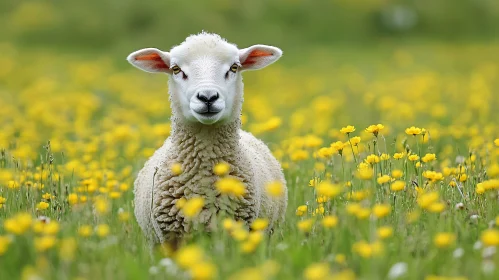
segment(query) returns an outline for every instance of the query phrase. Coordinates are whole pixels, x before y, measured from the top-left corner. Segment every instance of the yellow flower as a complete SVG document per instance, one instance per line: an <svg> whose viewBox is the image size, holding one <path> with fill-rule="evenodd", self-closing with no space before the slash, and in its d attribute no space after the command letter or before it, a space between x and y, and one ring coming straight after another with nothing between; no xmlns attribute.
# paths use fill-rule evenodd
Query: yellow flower
<svg viewBox="0 0 499 280"><path fill-rule="evenodd" d="M378 242L377 242L370 244L364 241L353 243L352 250L364 258L370 258L374 256L378 255L382 252L383 248L382 244Z"/></svg>
<svg viewBox="0 0 499 280"><path fill-rule="evenodd" d="M73 260L77 245L76 241L74 238L70 237L71 238L66 238L61 241L61 243L59 251L59 255L61 259L68 262Z"/></svg>
<svg viewBox="0 0 499 280"><path fill-rule="evenodd" d="M415 154L412 154L408 156L408 159L411 161L415 161L419 160L419 156Z"/></svg>
<svg viewBox="0 0 499 280"><path fill-rule="evenodd" d="M182 209L186 203L187 201L185 197L182 197L176 201L175 205L177 208L178 209Z"/></svg>
<svg viewBox="0 0 499 280"><path fill-rule="evenodd" d="M385 183L390 182L391 180L390 176L386 175L384 175L377 178L377 183L381 185Z"/></svg>
<svg viewBox="0 0 499 280"><path fill-rule="evenodd" d="M324 217L321 222L324 227L327 228L333 228L337 226L338 222L338 218L339 217L330 215L331 216L324 216Z"/></svg>
<svg viewBox="0 0 499 280"><path fill-rule="evenodd" d="M42 198L46 200L50 200L52 197L53 196L49 193L44 193L42 196Z"/></svg>
<svg viewBox="0 0 499 280"><path fill-rule="evenodd" d="M307 205L302 205L298 207L297 206L296 214L297 216L301 216L307 213L307 207L308 209Z"/></svg>
<svg viewBox="0 0 499 280"><path fill-rule="evenodd" d="M31 215L27 213L20 213L18 214L17 214L13 217L5 220L4 223L4 228L7 232L12 233L16 235L20 235L27 231L31 226L33 220Z"/></svg>
<svg viewBox="0 0 499 280"><path fill-rule="evenodd" d="M259 230L263 230L266 229L269 223L270 222L266 219L262 218L257 218L259 219L254 220L252 224L251 225L251 229L259 231Z"/></svg>
<svg viewBox="0 0 499 280"><path fill-rule="evenodd" d="M357 218L361 220L366 219L370 216L371 212L370 209L366 208L360 207L356 213L355 214Z"/></svg>
<svg viewBox="0 0 499 280"><path fill-rule="evenodd" d="M217 270L215 266L211 263L203 261L204 262L197 263L192 266L190 270L190 273L192 277L192 279L197 280L207 280L216 278L217 274Z"/></svg>
<svg viewBox="0 0 499 280"><path fill-rule="evenodd" d="M185 269L194 267L194 266L202 261L204 257L204 254L201 248L196 245L189 245L184 247L183 247L176 253L175 258L175 259L177 263L180 267Z"/></svg>
<svg viewBox="0 0 499 280"><path fill-rule="evenodd" d="M68 196L68 202L70 205L74 205L78 203L78 195L75 193L70 193Z"/></svg>
<svg viewBox="0 0 499 280"><path fill-rule="evenodd" d="M424 209L428 208L432 204L436 202L439 198L439 194L436 192L429 192L423 194L418 197L417 202L420 207Z"/></svg>
<svg viewBox="0 0 499 280"><path fill-rule="evenodd" d="M430 206L428 207L428 211L435 213L439 213L445 210L445 204L441 202L437 202L430 204Z"/></svg>
<svg viewBox="0 0 499 280"><path fill-rule="evenodd" d="M346 262L346 256L343 254L336 254L334 260L336 263L341 264L345 264Z"/></svg>
<svg viewBox="0 0 499 280"><path fill-rule="evenodd" d="M468 177L467 174L463 174L465 173L459 175L459 180L460 182L464 182L466 181Z"/></svg>
<svg viewBox="0 0 499 280"><path fill-rule="evenodd" d="M430 180L431 182L435 182L443 180L443 174L439 172L431 171L424 171L422 175L426 178Z"/></svg>
<svg viewBox="0 0 499 280"><path fill-rule="evenodd" d="M380 237L378 238L385 239L391 237L393 234L393 228L389 226L385 226L378 228L377 233L377 235Z"/></svg>
<svg viewBox="0 0 499 280"><path fill-rule="evenodd" d="M237 196L241 196L245 194L246 192L246 188L244 184L238 179L234 177L226 177L219 179L215 184L215 186L220 193L225 194L231 194Z"/></svg>
<svg viewBox="0 0 499 280"><path fill-rule="evenodd" d="M476 185L475 192L478 194L483 194L485 191L485 187L484 189L483 183L479 183Z"/></svg>
<svg viewBox="0 0 499 280"><path fill-rule="evenodd" d="M83 237L88 237L92 235L92 227L89 225L81 225L78 230L78 234Z"/></svg>
<svg viewBox="0 0 499 280"><path fill-rule="evenodd" d="M353 132L355 131L355 127L350 125L347 126L340 129L340 132L344 134L348 134Z"/></svg>
<svg viewBox="0 0 499 280"><path fill-rule="evenodd" d="M483 231L481 235L481 241L487 246L499 246L499 230L493 229L487 229Z"/></svg>
<svg viewBox="0 0 499 280"><path fill-rule="evenodd" d="M372 178L373 176L373 170L371 167L367 166L368 167L359 167L356 173L357 177L363 180L368 180Z"/></svg>
<svg viewBox="0 0 499 280"><path fill-rule="evenodd" d="M213 169L214 173L219 176L223 176L228 174L230 170L230 165L225 162L220 162L215 165Z"/></svg>
<svg viewBox="0 0 499 280"><path fill-rule="evenodd" d="M110 232L110 227L106 224L100 224L96 227L96 231L95 229L97 235L102 238L108 236Z"/></svg>
<svg viewBox="0 0 499 280"><path fill-rule="evenodd" d="M278 181L273 181L275 182L268 183L266 186L266 190L269 195L273 197L281 197L284 195L285 191L284 187L282 183Z"/></svg>
<svg viewBox="0 0 499 280"><path fill-rule="evenodd" d="M54 235L58 233L60 228L59 223L58 223L55 221L51 221L48 223L44 224L43 231L44 234L49 235Z"/></svg>
<svg viewBox="0 0 499 280"><path fill-rule="evenodd" d="M118 217L121 222L127 222L130 218L130 213L126 211L119 211L118 213Z"/></svg>
<svg viewBox="0 0 499 280"><path fill-rule="evenodd" d="M499 138L498 138L494 140L494 143L496 147L499 147Z"/></svg>
<svg viewBox="0 0 499 280"><path fill-rule="evenodd" d="M231 234L234 239L238 241L243 241L247 239L249 235L248 231L246 229L242 228L238 228L231 233Z"/></svg>
<svg viewBox="0 0 499 280"><path fill-rule="evenodd" d="M42 201L43 202L39 202L36 206L36 209L39 210L45 210L49 207L49 203Z"/></svg>
<svg viewBox="0 0 499 280"><path fill-rule="evenodd" d="M414 135L418 135L422 133L422 129L417 127L412 126L412 127L407 128L405 131L406 134L416 136Z"/></svg>
<svg viewBox="0 0 499 280"><path fill-rule="evenodd" d="M1 256L6 252L8 248L10 243L11 243L11 238L10 238L6 236L1 236L0 234L0 256Z"/></svg>
<svg viewBox="0 0 499 280"><path fill-rule="evenodd" d="M0 204L5 204L7 200L7 199L1 196L0 197Z"/></svg>
<svg viewBox="0 0 499 280"><path fill-rule="evenodd" d="M350 138L350 142L353 146L357 146L361 141L361 137L357 136Z"/></svg>
<svg viewBox="0 0 499 280"><path fill-rule="evenodd" d="M401 191L405 189L405 182L403 181L396 181L392 183L390 187L391 190L397 192L397 191Z"/></svg>
<svg viewBox="0 0 499 280"><path fill-rule="evenodd" d="M305 269L304 274L304 279L309 280L320 280L327 279L330 273L330 269L328 264L326 263L315 263L310 265Z"/></svg>
<svg viewBox="0 0 499 280"><path fill-rule="evenodd" d="M47 236L49 235L41 237L36 237L34 240L34 246L37 251L42 252L43 252L53 247L56 243L56 238L53 236Z"/></svg>
<svg viewBox="0 0 499 280"><path fill-rule="evenodd" d="M296 150L291 153L290 158L291 160L296 162L297 161L305 160L309 157L309 153L305 150Z"/></svg>
<svg viewBox="0 0 499 280"><path fill-rule="evenodd" d="M204 198L200 197L194 197L192 198L186 202L182 209L182 210L184 214L187 218L192 218L198 215L202 209L204 205Z"/></svg>
<svg viewBox="0 0 499 280"><path fill-rule="evenodd" d="M344 149L345 145L342 141L337 141L333 143L329 146L340 153Z"/></svg>
<svg viewBox="0 0 499 280"><path fill-rule="evenodd" d="M94 201L94 207L97 213L101 215L107 214L110 210L110 206L106 199L99 197Z"/></svg>
<svg viewBox="0 0 499 280"><path fill-rule="evenodd" d="M429 162L436 160L436 155L431 153L427 153L426 155L422 157L422 161L426 163Z"/></svg>
<svg viewBox="0 0 499 280"><path fill-rule="evenodd" d="M307 233L311 231L313 224L314 221L311 219L304 219L306 220L302 220L297 223L297 226L300 231Z"/></svg>
<svg viewBox="0 0 499 280"><path fill-rule="evenodd" d="M382 153L380 157L381 160L384 161L388 160L390 159L390 155L385 153Z"/></svg>
<svg viewBox="0 0 499 280"><path fill-rule="evenodd" d="M314 187L319 183L320 183L321 180L320 179L316 177L317 178L314 178L310 180L309 181L309 185L310 187Z"/></svg>
<svg viewBox="0 0 499 280"><path fill-rule="evenodd" d="M404 157L404 153L394 153L393 158L396 159L402 159Z"/></svg>
<svg viewBox="0 0 499 280"><path fill-rule="evenodd" d="M378 218L382 218L388 215L391 211L391 206L388 204L376 204L373 208L373 214Z"/></svg>
<svg viewBox="0 0 499 280"><path fill-rule="evenodd" d="M181 174L182 174L183 171L182 166L180 163L173 163L170 168L171 168L171 171L173 175L177 176Z"/></svg>
<svg viewBox="0 0 499 280"><path fill-rule="evenodd" d="M372 154L370 155L368 155L365 160L366 162L371 164L378 163L380 162L380 158L376 155Z"/></svg>
<svg viewBox="0 0 499 280"><path fill-rule="evenodd" d="M391 174L393 178L398 179L399 179L403 176L403 172L401 170L397 169L393 170Z"/></svg>
<svg viewBox="0 0 499 280"><path fill-rule="evenodd" d="M339 185L333 184L329 182L325 181L323 181L316 187L317 193L320 196L324 196L328 198L333 198L337 196L337 195L341 193L341 188Z"/></svg>
<svg viewBox="0 0 499 280"><path fill-rule="evenodd" d="M453 245L455 242L456 237L455 234L447 232L441 232L443 233L438 233L434 238L434 244L439 248L447 248Z"/></svg>
<svg viewBox="0 0 499 280"><path fill-rule="evenodd" d="M379 132L384 129L384 126L382 124L379 124L375 125L370 125L370 126L366 128L366 131L373 134L373 135L377 137Z"/></svg>

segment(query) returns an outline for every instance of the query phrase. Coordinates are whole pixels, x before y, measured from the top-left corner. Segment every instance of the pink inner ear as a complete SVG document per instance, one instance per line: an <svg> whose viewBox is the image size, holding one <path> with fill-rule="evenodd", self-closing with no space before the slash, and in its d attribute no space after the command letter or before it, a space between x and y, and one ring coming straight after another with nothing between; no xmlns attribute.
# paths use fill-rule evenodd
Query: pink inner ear
<svg viewBox="0 0 499 280"><path fill-rule="evenodd" d="M274 54L271 52L260 50L256 49L258 50L253 50L242 64L243 66L246 65L251 65L257 62L259 57L264 57L271 56Z"/></svg>
<svg viewBox="0 0 499 280"><path fill-rule="evenodd" d="M150 68L151 67L158 70L168 70L169 66L165 63L159 54L155 53L151 53L149 54L139 55L135 57L136 62L137 61L143 61L150 64Z"/></svg>

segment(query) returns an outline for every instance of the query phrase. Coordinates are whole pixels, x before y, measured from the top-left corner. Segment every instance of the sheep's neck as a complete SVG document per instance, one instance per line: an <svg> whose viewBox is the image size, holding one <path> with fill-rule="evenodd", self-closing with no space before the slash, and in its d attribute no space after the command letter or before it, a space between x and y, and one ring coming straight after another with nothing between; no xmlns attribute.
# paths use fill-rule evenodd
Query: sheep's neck
<svg viewBox="0 0 499 280"><path fill-rule="evenodd" d="M197 159L216 162L221 160L230 161L231 158L239 153L239 144L240 119L238 118L235 120L225 124L218 125L188 124L182 123L177 120L172 120L172 133L171 135L172 143L179 154L190 158L194 155ZM182 156L178 158L186 158Z"/></svg>

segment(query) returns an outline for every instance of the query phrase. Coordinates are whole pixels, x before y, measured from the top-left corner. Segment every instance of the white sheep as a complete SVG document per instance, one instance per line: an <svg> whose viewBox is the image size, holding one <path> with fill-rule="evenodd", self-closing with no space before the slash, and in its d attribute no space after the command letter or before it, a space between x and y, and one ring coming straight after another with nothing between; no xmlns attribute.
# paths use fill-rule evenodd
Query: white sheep
<svg viewBox="0 0 499 280"><path fill-rule="evenodd" d="M154 48L147 48L131 53L127 59L133 66L148 72L169 74L169 98L172 110L171 123L171 135L146 163L135 181L135 216L146 236L154 243L175 242L186 233L190 232L191 223L175 205L180 198L190 199L199 195L205 199L205 205L196 220L209 228L218 212L222 211L235 218L250 223L258 217L268 218L271 226L276 222L283 220L287 204L287 191L281 166L264 143L249 133L241 130L241 122L240 118L243 99L243 84L241 75L243 71L260 69L278 60L282 54L281 50L275 47L263 45L256 45L240 50L234 45L227 42L218 35L204 32L190 37L167 53ZM227 162L231 168L229 176L236 177L246 185L246 193L243 197L227 196L219 193L214 185L219 178L213 173L213 166L221 162ZM282 182L285 194L279 198L274 198L268 195L265 188L268 183L275 181ZM180 163L183 171L180 175L174 175L171 168L174 163Z"/></svg>

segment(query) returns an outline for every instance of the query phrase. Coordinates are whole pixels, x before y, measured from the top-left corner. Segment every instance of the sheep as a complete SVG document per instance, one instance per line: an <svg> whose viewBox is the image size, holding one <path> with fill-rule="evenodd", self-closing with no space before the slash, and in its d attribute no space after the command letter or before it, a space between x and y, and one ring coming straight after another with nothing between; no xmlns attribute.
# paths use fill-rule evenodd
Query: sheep
<svg viewBox="0 0 499 280"><path fill-rule="evenodd" d="M143 168L138 174L134 184L134 192L135 216L144 234L153 244L162 243L174 243L192 231L192 224L175 205L180 198L190 199L197 196L204 197L205 205L196 219L196 223L204 225L207 231L215 223L218 212L223 212L237 220L241 220L248 224L259 217L268 218L270 227L278 222L283 221L287 205L287 192L286 183L281 166L265 144L249 133L241 130L241 113L243 98L243 85L241 73L247 70L255 70L263 68L278 60L283 52L278 48L265 45L256 45L243 49L239 49L216 34L204 32L187 37L184 42L167 52L152 48L141 49L130 54L127 59L132 65L147 72L156 73L165 73L169 75L169 100L171 104L171 133L164 143L145 164ZM242 181L246 187L246 194L241 197L223 195L218 192L214 185L219 178L213 171L213 166L223 161L231 166L229 175ZM280 182L284 189L284 195L277 198L270 196L265 189L268 182ZM182 173L177 175L172 172L172 166L177 163L182 165Z"/></svg>

